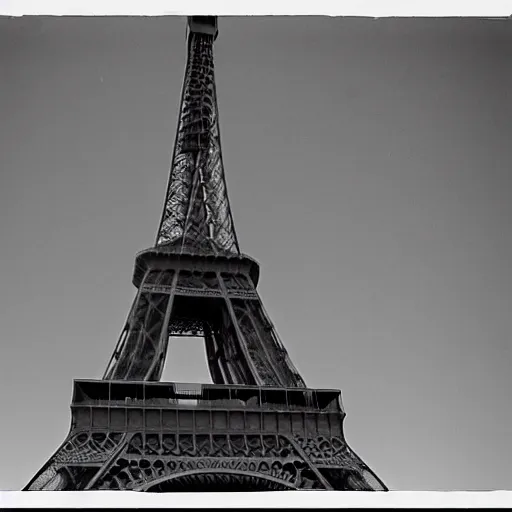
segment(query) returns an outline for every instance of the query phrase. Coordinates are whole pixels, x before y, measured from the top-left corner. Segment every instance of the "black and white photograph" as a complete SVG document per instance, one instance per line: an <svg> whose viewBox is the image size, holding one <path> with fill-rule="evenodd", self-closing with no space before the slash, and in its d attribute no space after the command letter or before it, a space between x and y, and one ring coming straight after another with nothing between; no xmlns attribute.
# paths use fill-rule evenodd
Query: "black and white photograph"
<svg viewBox="0 0 512 512"><path fill-rule="evenodd" d="M192 15L154 16L4 16L0 18L0 399L2 414L0 444L0 490L5 491L139 491L151 493L252 492L299 490L348 491L512 491L512 176L512 26L509 19L474 17L244 16Z"/></svg>

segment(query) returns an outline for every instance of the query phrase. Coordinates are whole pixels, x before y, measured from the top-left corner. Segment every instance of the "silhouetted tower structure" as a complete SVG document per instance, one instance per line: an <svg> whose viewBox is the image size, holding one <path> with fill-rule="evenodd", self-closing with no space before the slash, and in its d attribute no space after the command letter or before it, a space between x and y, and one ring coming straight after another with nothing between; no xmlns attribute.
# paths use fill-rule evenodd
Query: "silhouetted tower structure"
<svg viewBox="0 0 512 512"><path fill-rule="evenodd" d="M136 256L133 280L137 293L124 328L102 380L74 380L71 430L63 444L28 484L25 490L56 490L131 489L164 492L176 491L324 489L347 490L386 490L385 486L347 445L342 428L344 416L339 391L308 389L289 357L265 311L256 289L260 268L254 260L240 252L229 204L221 153L212 51L217 32L217 17L189 17L188 22L188 57L182 94L180 115L165 203L155 245ZM160 382L170 336L203 336L213 384L184 384Z"/></svg>

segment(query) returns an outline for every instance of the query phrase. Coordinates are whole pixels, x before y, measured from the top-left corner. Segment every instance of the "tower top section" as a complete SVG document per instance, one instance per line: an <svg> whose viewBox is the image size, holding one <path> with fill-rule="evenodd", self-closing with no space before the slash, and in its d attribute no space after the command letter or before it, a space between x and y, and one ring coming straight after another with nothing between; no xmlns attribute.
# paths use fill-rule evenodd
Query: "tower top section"
<svg viewBox="0 0 512 512"><path fill-rule="evenodd" d="M157 236L156 246L172 253L237 256L240 252L229 203L222 159L213 58L213 44L218 32L216 16L192 16L188 18L187 41L188 54L182 93L178 126L164 208Z"/></svg>
<svg viewBox="0 0 512 512"><path fill-rule="evenodd" d="M188 19L188 32L193 33L198 33L211 35L215 40L218 34L218 24L216 16L189 16Z"/></svg>

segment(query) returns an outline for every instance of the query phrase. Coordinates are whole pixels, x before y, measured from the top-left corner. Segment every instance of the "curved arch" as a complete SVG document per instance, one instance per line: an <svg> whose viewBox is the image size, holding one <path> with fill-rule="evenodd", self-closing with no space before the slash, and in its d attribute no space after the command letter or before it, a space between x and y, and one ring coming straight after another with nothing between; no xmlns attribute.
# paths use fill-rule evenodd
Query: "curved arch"
<svg viewBox="0 0 512 512"><path fill-rule="evenodd" d="M224 475L233 477L233 487L239 487L239 490L251 490L250 488L242 489L242 487L247 487L247 483L251 480L254 484L254 490L262 490L266 489L279 490L297 490L298 488L291 483L266 474L248 471L243 471L226 468L202 468L181 472L156 479L150 482L135 488L135 490L145 492L173 492L184 488L188 483L178 481L185 480L199 486L203 485L207 487L211 486L213 487L212 483L206 483L201 480L201 476L206 475Z"/></svg>

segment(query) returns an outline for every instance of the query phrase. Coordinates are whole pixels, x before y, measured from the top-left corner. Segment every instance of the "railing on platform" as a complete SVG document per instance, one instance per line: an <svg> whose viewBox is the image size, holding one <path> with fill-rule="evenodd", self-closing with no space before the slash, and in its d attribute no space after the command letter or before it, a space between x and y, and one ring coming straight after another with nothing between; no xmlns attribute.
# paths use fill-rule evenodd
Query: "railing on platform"
<svg viewBox="0 0 512 512"><path fill-rule="evenodd" d="M144 407L196 407L212 409L249 409L315 411L343 411L340 390L322 390L303 388L278 388L253 386L175 383L92 380L74 380L73 405L118 405Z"/></svg>

